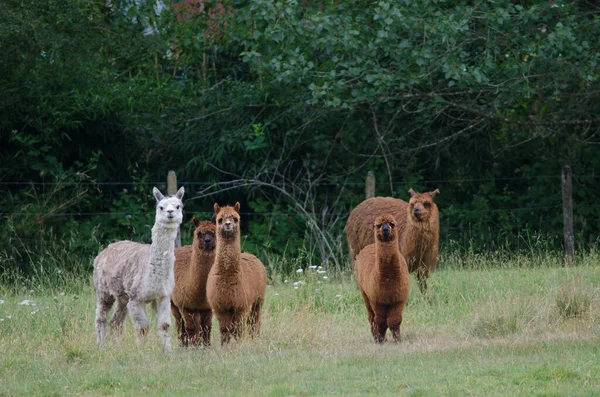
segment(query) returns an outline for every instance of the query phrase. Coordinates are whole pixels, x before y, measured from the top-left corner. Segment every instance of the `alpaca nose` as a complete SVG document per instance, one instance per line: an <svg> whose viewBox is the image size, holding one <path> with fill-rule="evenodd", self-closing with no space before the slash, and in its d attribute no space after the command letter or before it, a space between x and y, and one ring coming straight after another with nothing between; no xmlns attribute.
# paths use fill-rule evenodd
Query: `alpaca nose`
<svg viewBox="0 0 600 397"><path fill-rule="evenodd" d="M385 240L387 240L390 236L390 229L389 224L385 223L382 227L382 234Z"/></svg>
<svg viewBox="0 0 600 397"><path fill-rule="evenodd" d="M227 220L225 223L226 226L229 226L233 223L231 221Z"/></svg>
<svg viewBox="0 0 600 397"><path fill-rule="evenodd" d="M415 207L413 211L414 216L419 217L421 215L421 211L419 207Z"/></svg>

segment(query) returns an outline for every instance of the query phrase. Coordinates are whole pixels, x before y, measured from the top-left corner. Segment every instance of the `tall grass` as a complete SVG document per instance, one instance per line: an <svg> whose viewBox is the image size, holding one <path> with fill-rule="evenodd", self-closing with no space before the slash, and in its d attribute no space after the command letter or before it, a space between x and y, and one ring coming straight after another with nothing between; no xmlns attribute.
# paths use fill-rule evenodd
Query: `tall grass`
<svg viewBox="0 0 600 397"><path fill-rule="evenodd" d="M124 338L120 341L111 340L103 350L96 347L94 325L94 294L87 275L67 276L47 272L44 267L37 276L21 285L13 279L0 290L0 395L199 395L357 395L388 394L421 395L528 395L532 394L593 395L600 393L600 292L600 262L596 251L578 257L577 266L566 267L560 254L539 258L523 256L493 258L482 256L442 256L439 268L429 280L431 301L423 300L414 279L401 330L403 343L376 346L372 341L362 300L349 270L339 271L300 261L294 263L292 272L281 274L272 271L263 311L261 335L258 339L239 341L225 347L219 346L218 322L214 321L213 346L209 348L187 349L177 346L167 355L160 346L154 324L146 344L138 349L131 323L127 320Z"/></svg>

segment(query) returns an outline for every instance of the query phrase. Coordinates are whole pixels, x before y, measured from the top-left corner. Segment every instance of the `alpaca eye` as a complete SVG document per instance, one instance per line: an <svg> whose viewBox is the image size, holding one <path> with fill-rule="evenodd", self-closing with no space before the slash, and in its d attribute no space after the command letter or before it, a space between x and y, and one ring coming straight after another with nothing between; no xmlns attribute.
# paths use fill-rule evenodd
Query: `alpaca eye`
<svg viewBox="0 0 600 397"><path fill-rule="evenodd" d="M381 226L381 224L377 224L376 227L377 229L381 229L382 224Z"/></svg>
<svg viewBox="0 0 600 397"><path fill-rule="evenodd" d="M389 225L391 229L392 227L392 230L395 226L395 224L394 223L390 223Z"/></svg>
<svg viewBox="0 0 600 397"><path fill-rule="evenodd" d="M176 208L177 209L179 210L180 209L180 205L177 205Z"/></svg>
<svg viewBox="0 0 600 397"><path fill-rule="evenodd" d="M239 219L235 218L233 219L236 224L238 221L238 220Z"/></svg>
<svg viewBox="0 0 600 397"><path fill-rule="evenodd" d="M223 219L221 217L218 221L219 224L222 224L223 223Z"/></svg>
<svg viewBox="0 0 600 397"><path fill-rule="evenodd" d="M424 204L423 204L425 208L429 208L431 204L428 202L424 202Z"/></svg>
<svg viewBox="0 0 600 397"><path fill-rule="evenodd" d="M163 208L165 207L161 206L158 208L162 211L165 209Z"/></svg>

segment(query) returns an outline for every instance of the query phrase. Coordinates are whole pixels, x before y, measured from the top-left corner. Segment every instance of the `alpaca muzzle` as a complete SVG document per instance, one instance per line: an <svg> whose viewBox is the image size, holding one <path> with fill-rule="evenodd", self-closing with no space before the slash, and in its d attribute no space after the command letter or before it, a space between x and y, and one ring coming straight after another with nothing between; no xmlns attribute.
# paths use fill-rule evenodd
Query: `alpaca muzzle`
<svg viewBox="0 0 600 397"><path fill-rule="evenodd" d="M382 226L382 236L384 241L389 241L389 240L391 236L391 231L390 227L388 223L384 223Z"/></svg>
<svg viewBox="0 0 600 397"><path fill-rule="evenodd" d="M418 207L415 207L413 211L413 216L419 220L421 220L421 217L424 215Z"/></svg>

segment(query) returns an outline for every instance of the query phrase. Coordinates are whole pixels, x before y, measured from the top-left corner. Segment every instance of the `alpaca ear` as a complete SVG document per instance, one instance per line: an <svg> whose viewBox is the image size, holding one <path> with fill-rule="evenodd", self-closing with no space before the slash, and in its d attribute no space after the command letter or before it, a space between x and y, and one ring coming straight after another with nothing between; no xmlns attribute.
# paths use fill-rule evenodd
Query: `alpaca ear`
<svg viewBox="0 0 600 397"><path fill-rule="evenodd" d="M213 207L214 209L215 215L218 214L221 209L221 208L216 202Z"/></svg>
<svg viewBox="0 0 600 397"><path fill-rule="evenodd" d="M180 200L182 200L182 199L184 195L185 190L183 186L177 191L178 192L174 195Z"/></svg>
<svg viewBox="0 0 600 397"><path fill-rule="evenodd" d="M440 192L439 189L437 189L431 192L429 192L429 194L432 198L436 195L441 193Z"/></svg>
<svg viewBox="0 0 600 397"><path fill-rule="evenodd" d="M200 222L198 218L194 215L192 219L192 222L195 228L197 228L200 224Z"/></svg>
<svg viewBox="0 0 600 397"><path fill-rule="evenodd" d="M240 208L240 204L241 203L237 202L236 203L234 206L234 210L239 214Z"/></svg>
<svg viewBox="0 0 600 397"><path fill-rule="evenodd" d="M157 202L157 203L161 201L164 197L164 195L155 187L153 187L153 194Z"/></svg>
<svg viewBox="0 0 600 397"><path fill-rule="evenodd" d="M412 197L416 195L418 193L416 192L411 188L410 187L409 192L411 196Z"/></svg>

